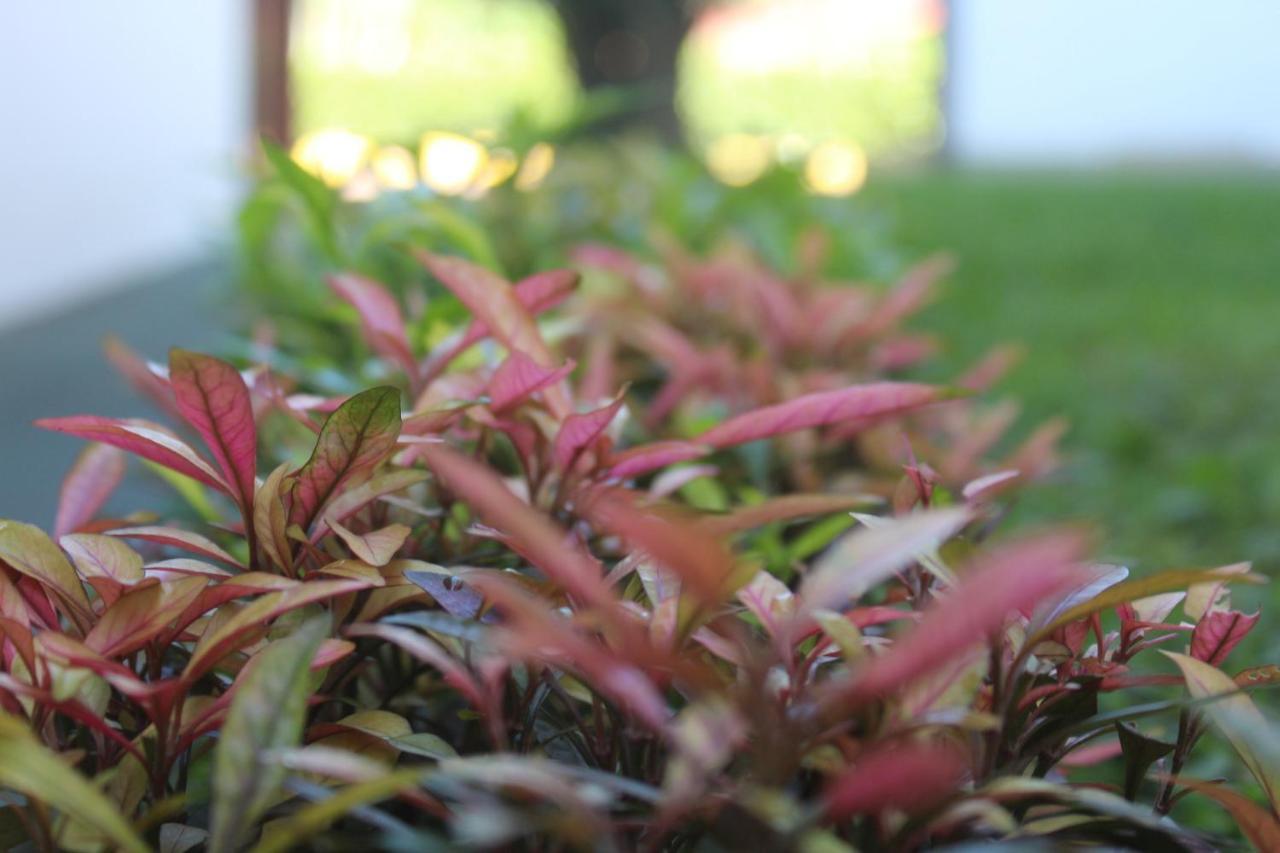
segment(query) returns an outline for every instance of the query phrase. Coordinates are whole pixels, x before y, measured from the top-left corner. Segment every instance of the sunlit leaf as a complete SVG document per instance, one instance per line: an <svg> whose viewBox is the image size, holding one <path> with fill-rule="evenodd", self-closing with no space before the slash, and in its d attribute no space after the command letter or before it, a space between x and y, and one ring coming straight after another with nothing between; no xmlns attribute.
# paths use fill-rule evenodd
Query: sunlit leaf
<svg viewBox="0 0 1280 853"><path fill-rule="evenodd" d="M384 386L361 392L345 402L325 421L311 456L299 471L292 491L293 501L289 520L306 529L328 500L339 494L342 486L353 478L370 470L394 448L401 424L400 395L396 389Z"/></svg>
<svg viewBox="0 0 1280 853"><path fill-rule="evenodd" d="M228 363L212 357L175 348L170 352L170 384L179 409L185 420L198 432L221 469L225 482L232 486L233 495L243 510L246 521L251 519L256 482L257 434L249 391L238 370Z"/></svg>

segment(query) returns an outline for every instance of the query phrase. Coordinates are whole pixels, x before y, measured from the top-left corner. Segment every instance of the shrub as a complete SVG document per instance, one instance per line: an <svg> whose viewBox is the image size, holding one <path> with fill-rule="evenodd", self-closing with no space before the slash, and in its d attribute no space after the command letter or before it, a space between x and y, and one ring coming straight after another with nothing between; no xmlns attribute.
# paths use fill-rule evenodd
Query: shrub
<svg viewBox="0 0 1280 853"><path fill-rule="evenodd" d="M680 409L645 415L691 365L668 362L628 331L647 319L669 323L677 313L627 304L605 335L564 341L584 358L581 372L545 339L534 315L567 299L577 277L553 270L515 284L460 259L423 253L424 266L472 315L469 324L421 358L396 298L369 278L339 275L331 286L357 312L363 340L390 384L335 398L315 394L273 368L242 371L212 356L173 350L167 369L152 368L117 348L116 357L192 439L151 422L78 416L39 424L93 441L67 477L52 538L28 524L0 522L0 690L4 837L48 849L231 849L480 847L630 849L911 849L1009 838L1195 851L1215 842L1169 816L1188 794L1218 801L1260 849L1276 847L1278 763L1249 690L1280 680L1274 665L1224 673L1225 659L1259 619L1231 608L1229 586L1260 580L1243 565L1130 578L1124 568L1090 563L1087 533L1070 528L991 542L1006 475L985 469L972 404L947 387L873 378L875 348L895 340L905 283L852 320L877 334L837 335L869 360L822 352L816 337L769 338L768 381L744 387L751 365L731 352L723 377L696 376ZM211 517L199 531L147 516L98 517L123 470L121 450L173 472ZM971 464L944 463L945 483L912 457L892 480L840 456L849 438L891 420L939 460L968 452ZM1211 726L1222 732L1260 788L1260 801L1186 771L1192 750ZM610 302L571 302L566 312L594 330L611 317ZM794 296L782 279L745 288L768 300ZM725 315L745 335L770 312ZM845 533L848 509L886 508ZM811 308L833 298L816 286L794 297ZM701 360L706 337L695 327L681 333ZM1080 774L1092 765L1113 773L1096 782ZM846 487L856 472L871 495Z"/></svg>

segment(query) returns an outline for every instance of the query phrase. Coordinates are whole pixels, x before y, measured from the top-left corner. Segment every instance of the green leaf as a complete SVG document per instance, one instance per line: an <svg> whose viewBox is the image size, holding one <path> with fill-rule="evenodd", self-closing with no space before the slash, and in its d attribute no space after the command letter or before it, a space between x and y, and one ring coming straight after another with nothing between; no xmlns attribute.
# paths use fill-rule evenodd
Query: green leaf
<svg viewBox="0 0 1280 853"><path fill-rule="evenodd" d="M279 794L287 770L268 756L273 751L297 746L302 736L308 693L310 663L330 627L327 615L310 619L289 636L268 645L249 665L250 669L239 680L215 753L212 784L213 790L210 853L223 853L238 849L243 838Z"/></svg>
<svg viewBox="0 0 1280 853"><path fill-rule="evenodd" d="M120 850L144 852L149 850L112 803L98 790L61 760L58 755L37 742L26 725L21 720L0 712L0 787L14 790L57 809L73 820L96 828L113 841Z"/></svg>
<svg viewBox="0 0 1280 853"><path fill-rule="evenodd" d="M92 612L87 596L76 572L63 554L44 532L31 524L0 519L0 559L18 572L37 581L63 604L67 614L83 632L92 622Z"/></svg>
<svg viewBox="0 0 1280 853"><path fill-rule="evenodd" d="M387 798L416 785L425 772L419 768L401 770L342 788L329 797L306 806L288 818L272 824L261 842L253 849L253 853L280 853L293 848L301 841L323 831L352 810Z"/></svg>
<svg viewBox="0 0 1280 853"><path fill-rule="evenodd" d="M1162 652L1179 666L1192 696L1197 699L1215 698L1204 710L1219 728L1263 789L1273 809L1280 808L1280 762L1270 750L1262 755L1255 742L1255 734L1267 728L1266 720L1251 699L1243 692L1232 678L1213 666L1186 655L1169 652Z"/></svg>
<svg viewBox="0 0 1280 853"><path fill-rule="evenodd" d="M299 166L282 147L264 139L261 144L267 160L284 186L288 188L301 204L305 214L304 221L312 239L330 262L340 266L344 265L335 229L335 213L338 201L338 195L320 180Z"/></svg>
<svg viewBox="0 0 1280 853"><path fill-rule="evenodd" d="M387 742L403 752L425 757L437 759L456 757L457 753L449 743L434 734L423 732L392 739Z"/></svg>
<svg viewBox="0 0 1280 853"><path fill-rule="evenodd" d="M364 391L348 399L329 416L322 428L311 456L299 471L292 492L294 498L289 519L306 530L329 499L339 494L343 485L354 477L371 469L394 448L401 427L400 392L393 387L383 386Z"/></svg>

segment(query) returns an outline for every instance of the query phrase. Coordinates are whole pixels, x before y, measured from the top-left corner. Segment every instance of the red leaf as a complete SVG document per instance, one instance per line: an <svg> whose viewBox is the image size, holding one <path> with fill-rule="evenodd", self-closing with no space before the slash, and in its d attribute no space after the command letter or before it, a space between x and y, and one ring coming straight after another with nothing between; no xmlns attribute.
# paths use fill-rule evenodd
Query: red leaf
<svg viewBox="0 0 1280 853"><path fill-rule="evenodd" d="M257 443L255 422L249 391L238 370L228 363L212 357L175 348L170 353L170 384L182 416L198 432L218 464L226 481L234 487L234 496L248 519L252 511L255 488Z"/></svg>
<svg viewBox="0 0 1280 853"><path fill-rule="evenodd" d="M418 251L416 255L432 274L450 290L509 352L522 351L543 368L553 368L555 362L529 311L516 296L512 287L500 277L486 269L459 258ZM563 418L570 410L567 398L554 387L548 389L546 397L553 414Z"/></svg>
<svg viewBox="0 0 1280 853"><path fill-rule="evenodd" d="M63 481L53 535L58 538L79 528L91 520L122 481L126 468L124 457L119 449L103 444L93 443L84 448Z"/></svg>
<svg viewBox="0 0 1280 853"><path fill-rule="evenodd" d="M903 412L948 398L949 394L946 390L932 386L913 383L882 382L853 386L839 390L809 394L779 404L757 409L729 419L695 438L695 442L723 448L808 428L856 419L871 418Z"/></svg>
<svg viewBox="0 0 1280 853"><path fill-rule="evenodd" d="M141 648L157 636L193 602L197 599L209 581L201 577L189 577L178 580L135 588L126 593L104 612L83 641L87 647L109 658L123 656Z"/></svg>
<svg viewBox="0 0 1280 853"><path fill-rule="evenodd" d="M1068 530L1005 546L981 559L979 565L964 574L964 580L949 597L930 609L910 633L852 677L833 687L836 700L856 701L889 693L939 668L996 631L1014 612L1029 610L1050 595L1080 580L1078 562L1085 549L1085 537Z"/></svg>
<svg viewBox="0 0 1280 853"><path fill-rule="evenodd" d="M620 397L606 406L589 412L571 414L564 419L554 440L553 449L553 458L557 467L564 471L568 471L583 451L602 435L622 407L624 400Z"/></svg>
<svg viewBox="0 0 1280 853"><path fill-rule="evenodd" d="M123 420L85 415L36 420L35 425L41 428L73 435L91 441L95 441L121 448L229 494L234 494L215 469L188 445L164 427L139 419Z"/></svg>
<svg viewBox="0 0 1280 853"><path fill-rule="evenodd" d="M108 337L103 344L104 351L108 359L129 384L149 398L165 412L177 417L179 413L166 377L157 372L163 370L158 366L154 367L115 337Z"/></svg>
<svg viewBox="0 0 1280 853"><path fill-rule="evenodd" d="M726 585L735 568L735 559L720 539L705 528L693 521L682 521L670 512L640 507L620 489L611 492L592 495L582 508L584 514L599 526L625 539L633 548L643 551L663 567L676 573L687 588L705 602L713 602L724 594Z"/></svg>
<svg viewBox="0 0 1280 853"><path fill-rule="evenodd" d="M898 747L879 747L858 757L853 767L846 770L828 784L824 796L825 812L830 819L838 820L854 814L878 813L888 809L916 812L931 807L958 789L968 770L966 763L956 748L937 745L909 744Z"/></svg>
<svg viewBox="0 0 1280 853"><path fill-rule="evenodd" d="M411 378L417 375L417 364L405 332L405 324L399 305L391 294L378 282L350 273L332 275L328 280L333 290L343 299L354 307L359 314L364 337L370 348L382 356L398 363Z"/></svg>
<svg viewBox="0 0 1280 853"><path fill-rule="evenodd" d="M696 458L709 453L712 448L684 441L673 440L652 443L632 448L612 456L608 476L625 480L652 470Z"/></svg>
<svg viewBox="0 0 1280 853"><path fill-rule="evenodd" d="M577 285L580 277L576 271L565 269L555 269L534 274L516 283L512 289L516 298L529 314L536 315L552 308L564 301ZM472 322L458 347L456 352L461 352L474 343L491 335L490 327L482 320L478 319Z"/></svg>
<svg viewBox="0 0 1280 853"><path fill-rule="evenodd" d="M401 425L400 396L397 389L383 386L365 391L350 398L326 419L311 456L299 471L292 492L293 500L289 518L306 530L327 502L340 493L341 487L353 478L369 471L394 449Z"/></svg>
<svg viewBox="0 0 1280 853"><path fill-rule="evenodd" d="M136 526L138 527L121 528L107 531L107 535L132 539L138 539L176 548L220 561L238 568L243 568L242 564L234 557L208 538L196 533L177 528L158 526Z"/></svg>
<svg viewBox="0 0 1280 853"><path fill-rule="evenodd" d="M516 497L488 467L441 445L424 450L427 464L453 493L467 503L490 525L504 534L508 545L528 559L565 590L589 603L611 607L615 601L603 582L601 567L587 554L567 543L565 534L549 519Z"/></svg>
<svg viewBox="0 0 1280 853"><path fill-rule="evenodd" d="M1191 656L1213 666L1220 666L1230 652L1253 628L1259 619L1260 613L1246 614L1239 611L1211 611L1204 614L1194 628L1191 639Z"/></svg>
<svg viewBox="0 0 1280 853"><path fill-rule="evenodd" d="M575 363L571 360L561 367L554 369L543 368L522 352L516 351L511 353L495 371L488 384L489 406L493 412L499 413L520 403L538 391L560 381L574 370Z"/></svg>

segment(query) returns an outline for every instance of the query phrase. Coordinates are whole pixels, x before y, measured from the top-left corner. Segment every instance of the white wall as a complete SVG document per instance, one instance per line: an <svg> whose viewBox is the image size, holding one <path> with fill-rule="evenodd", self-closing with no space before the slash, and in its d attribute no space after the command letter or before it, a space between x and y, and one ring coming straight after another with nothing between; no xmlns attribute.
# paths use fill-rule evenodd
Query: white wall
<svg viewBox="0 0 1280 853"><path fill-rule="evenodd" d="M248 0L0 0L0 327L19 323L92 294L197 256L223 235L237 191L235 158L247 141L250 116L250 22Z"/></svg>
<svg viewBox="0 0 1280 853"><path fill-rule="evenodd" d="M949 148L959 161L1016 163L1063 162L1079 164L1154 159L1165 162L1191 159L1280 161L1280 3L1275 0L951 0L948 109Z"/></svg>

